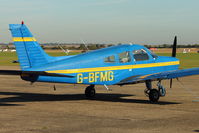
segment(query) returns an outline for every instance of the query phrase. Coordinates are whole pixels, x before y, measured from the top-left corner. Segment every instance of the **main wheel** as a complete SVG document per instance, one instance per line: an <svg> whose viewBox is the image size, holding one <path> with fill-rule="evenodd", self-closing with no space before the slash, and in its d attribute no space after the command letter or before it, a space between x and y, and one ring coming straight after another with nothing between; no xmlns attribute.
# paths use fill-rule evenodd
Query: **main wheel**
<svg viewBox="0 0 199 133"><path fill-rule="evenodd" d="M150 90L149 95L149 100L152 102L158 102L160 95L159 91L155 89L151 89L153 90Z"/></svg>
<svg viewBox="0 0 199 133"><path fill-rule="evenodd" d="M88 86L85 90L85 95L87 98L91 98L95 97L95 88L92 86Z"/></svg>

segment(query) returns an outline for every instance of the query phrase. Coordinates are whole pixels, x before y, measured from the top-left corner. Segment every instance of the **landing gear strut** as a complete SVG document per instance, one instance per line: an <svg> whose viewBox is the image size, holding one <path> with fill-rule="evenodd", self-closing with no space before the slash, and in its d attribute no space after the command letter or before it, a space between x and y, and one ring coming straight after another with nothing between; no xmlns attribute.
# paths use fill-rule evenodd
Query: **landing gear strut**
<svg viewBox="0 0 199 133"><path fill-rule="evenodd" d="M162 84L161 86L161 82L160 80L157 84L160 95L161 97L162 95L162 97L166 95L166 90L163 86Z"/></svg>
<svg viewBox="0 0 199 133"><path fill-rule="evenodd" d="M92 85L89 85L91 86L86 87L85 91L85 95L87 98L91 98L95 97L95 88L94 87L96 86Z"/></svg>
<svg viewBox="0 0 199 133"><path fill-rule="evenodd" d="M162 97L166 95L166 89L161 85L161 81L159 81L157 85L158 89L154 89L153 90L151 81L147 81L145 82L146 84L147 89L145 91L145 95L148 96L150 101L153 102L158 102L160 95Z"/></svg>

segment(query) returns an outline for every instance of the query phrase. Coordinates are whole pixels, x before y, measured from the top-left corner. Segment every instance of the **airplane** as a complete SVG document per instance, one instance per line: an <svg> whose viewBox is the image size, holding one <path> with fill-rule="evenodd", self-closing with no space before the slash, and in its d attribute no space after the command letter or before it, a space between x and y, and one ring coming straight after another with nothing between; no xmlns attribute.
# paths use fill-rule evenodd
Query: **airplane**
<svg viewBox="0 0 199 133"><path fill-rule="evenodd" d="M9 28L11 32L18 57L20 65L21 70L0 70L0 74L5 75L19 75L22 80L28 81L32 83L37 82L67 83L70 84L85 84L89 86L85 88L85 96L92 99L96 95L95 89L95 85L104 85L108 89L108 85L120 85L120 86L129 84L144 83L146 84L146 88L145 92L148 97L150 102L153 103L158 102L160 97L165 96L166 92L165 87L161 84L161 80L170 79L170 88L172 85L172 79L186 76L197 75L199 74L199 68L195 68L185 69L180 70L179 67L180 62L176 57L177 37L175 36L173 45L172 56L170 57L162 56L158 56L145 47L141 45L135 44L126 44L104 48L83 53L76 55L69 56L53 57L46 54L32 34L24 23L23 21L21 24L10 24ZM157 88L153 88L152 82L158 81Z"/></svg>

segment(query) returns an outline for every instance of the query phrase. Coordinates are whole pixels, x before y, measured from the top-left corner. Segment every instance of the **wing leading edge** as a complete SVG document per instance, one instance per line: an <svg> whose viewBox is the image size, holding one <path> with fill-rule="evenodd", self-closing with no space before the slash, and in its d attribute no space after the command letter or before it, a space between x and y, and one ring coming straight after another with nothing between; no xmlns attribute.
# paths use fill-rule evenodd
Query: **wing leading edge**
<svg viewBox="0 0 199 133"><path fill-rule="evenodd" d="M147 75L143 75L133 76L131 79L131 77L127 79L125 79L119 82L118 85L131 84L133 84L141 82L145 82L147 80L152 80L150 81L157 80L170 79L182 77L195 75L199 75L199 68L190 68L192 69L187 69L177 70L169 71L158 73L151 74Z"/></svg>

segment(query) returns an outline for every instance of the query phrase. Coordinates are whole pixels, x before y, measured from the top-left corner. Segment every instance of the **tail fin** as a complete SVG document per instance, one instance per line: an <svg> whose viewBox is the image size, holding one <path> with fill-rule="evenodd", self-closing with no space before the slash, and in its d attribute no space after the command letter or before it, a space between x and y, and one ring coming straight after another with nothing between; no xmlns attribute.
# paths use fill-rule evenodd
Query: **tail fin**
<svg viewBox="0 0 199 133"><path fill-rule="evenodd" d="M40 66L49 62L52 57L51 57L44 52L44 51L33 36L26 26L22 21L22 24L10 24L9 27L12 34L13 39L16 50L18 57L21 69L23 70L37 66Z"/></svg>

